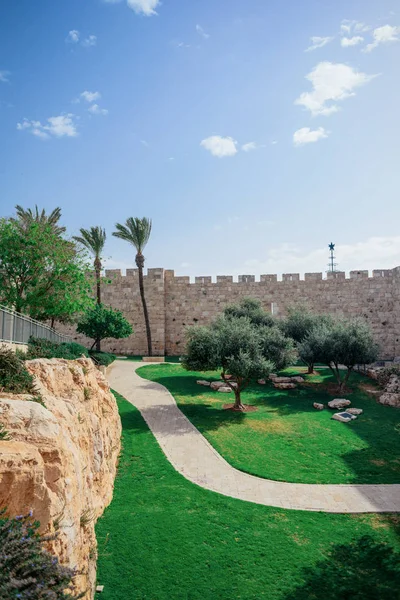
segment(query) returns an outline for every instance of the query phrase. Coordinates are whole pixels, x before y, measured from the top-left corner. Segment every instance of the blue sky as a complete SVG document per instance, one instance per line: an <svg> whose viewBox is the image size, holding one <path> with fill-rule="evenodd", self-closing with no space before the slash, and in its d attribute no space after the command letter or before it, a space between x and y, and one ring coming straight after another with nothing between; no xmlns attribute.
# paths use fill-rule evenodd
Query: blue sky
<svg viewBox="0 0 400 600"><path fill-rule="evenodd" d="M129 246L111 236L115 222L122 222L129 216L147 216L153 218L153 233L146 252L147 266L171 268L181 275L247 274L325 271L330 241L337 243L337 260L341 269L388 268L400 265L399 71L400 57L400 11L395 0L289 0L284 3L274 0L122 0L115 2L95 0L2 0L0 7L0 189L1 215L11 215L16 204L62 209L64 222L72 236L81 228L99 224L107 228L106 264L111 268L133 266L134 254Z"/></svg>

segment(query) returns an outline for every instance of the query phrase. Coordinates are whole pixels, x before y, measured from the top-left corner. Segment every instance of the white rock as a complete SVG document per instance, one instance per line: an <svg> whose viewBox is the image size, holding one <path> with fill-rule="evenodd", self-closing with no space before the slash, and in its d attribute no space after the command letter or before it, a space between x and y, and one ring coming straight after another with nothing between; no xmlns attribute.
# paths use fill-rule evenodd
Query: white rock
<svg viewBox="0 0 400 600"><path fill-rule="evenodd" d="M232 389L230 387L226 386L221 386L223 387L218 387L220 388L216 391L223 393L228 393L232 392Z"/></svg>
<svg viewBox="0 0 400 600"><path fill-rule="evenodd" d="M347 412L342 412L340 413L335 413L332 417L333 420L336 420L342 422L347 423L357 418L356 416L351 414Z"/></svg>
<svg viewBox="0 0 400 600"><path fill-rule="evenodd" d="M226 387L226 386L225 382L219 381L215 381L211 382L210 386L212 390L217 390L222 387Z"/></svg>
<svg viewBox="0 0 400 600"><path fill-rule="evenodd" d="M274 381L274 387L278 389L294 389L297 387L295 383L290 382L276 383Z"/></svg>
<svg viewBox="0 0 400 600"><path fill-rule="evenodd" d="M304 383L304 381L305 381L303 377L299 376L293 376L295 377L290 377L291 381L298 383Z"/></svg>
<svg viewBox="0 0 400 600"><path fill-rule="evenodd" d="M265 385L266 383L265 379L260 379L256 382L261 385Z"/></svg>
<svg viewBox="0 0 400 600"><path fill-rule="evenodd" d="M323 410L325 408L324 404L318 403L314 402L316 403L313 403L313 407L318 410Z"/></svg>
<svg viewBox="0 0 400 600"><path fill-rule="evenodd" d="M355 408L349 408L345 410L347 411L345 412L351 413L349 414L355 415L357 416L362 414L363 413L363 409Z"/></svg>
<svg viewBox="0 0 400 600"><path fill-rule="evenodd" d="M197 380L197 382L196 382L198 385L207 386L209 387L210 386L210 382L205 380Z"/></svg>
<svg viewBox="0 0 400 600"><path fill-rule="evenodd" d="M335 409L339 409L339 410L347 407L350 406L351 402L349 400L345 399L335 399L328 402L329 409L330 408Z"/></svg>

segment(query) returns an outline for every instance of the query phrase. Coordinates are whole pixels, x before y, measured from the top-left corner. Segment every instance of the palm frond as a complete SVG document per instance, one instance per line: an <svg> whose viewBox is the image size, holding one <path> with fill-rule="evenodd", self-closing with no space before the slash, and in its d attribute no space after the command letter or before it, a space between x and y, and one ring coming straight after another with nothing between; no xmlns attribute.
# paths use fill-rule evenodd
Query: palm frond
<svg viewBox="0 0 400 600"><path fill-rule="evenodd" d="M18 222L23 226L28 226L34 222L45 225L47 224L51 226L54 232L59 235L65 232L67 228L57 225L57 224L61 217L61 209L59 206L51 212L50 215L47 215L45 209L40 210L36 204L34 212L31 208L25 210L20 204L15 206L17 218L11 221Z"/></svg>
<svg viewBox="0 0 400 600"><path fill-rule="evenodd" d="M73 236L73 239L88 249L96 258L100 258L100 256L104 248L105 243L106 239L106 233L105 229L99 226L95 226L87 230L83 228L80 229L81 236Z"/></svg>
<svg viewBox="0 0 400 600"><path fill-rule="evenodd" d="M115 224L116 231L111 235L129 242L134 246L139 254L142 253L150 237L152 226L152 220L145 217L141 218L143 219L130 217L126 221L124 225L119 223Z"/></svg>

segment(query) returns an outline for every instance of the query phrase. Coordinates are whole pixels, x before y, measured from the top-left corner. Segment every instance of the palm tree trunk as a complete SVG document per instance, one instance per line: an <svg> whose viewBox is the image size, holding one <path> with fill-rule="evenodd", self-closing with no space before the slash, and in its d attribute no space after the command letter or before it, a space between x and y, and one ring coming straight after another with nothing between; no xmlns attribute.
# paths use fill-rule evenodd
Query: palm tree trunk
<svg viewBox="0 0 400 600"><path fill-rule="evenodd" d="M152 345L151 332L149 318L145 296L143 278L143 266L140 260L137 260L139 279L139 286L144 316L145 321L147 338L148 348L148 357L153 355L152 349Z"/></svg>
<svg viewBox="0 0 400 600"><path fill-rule="evenodd" d="M96 283L97 301L97 305L101 305L101 264L100 259L96 256L95 263ZM96 350L97 352L101 352L101 341L98 337L98 339L96 339Z"/></svg>

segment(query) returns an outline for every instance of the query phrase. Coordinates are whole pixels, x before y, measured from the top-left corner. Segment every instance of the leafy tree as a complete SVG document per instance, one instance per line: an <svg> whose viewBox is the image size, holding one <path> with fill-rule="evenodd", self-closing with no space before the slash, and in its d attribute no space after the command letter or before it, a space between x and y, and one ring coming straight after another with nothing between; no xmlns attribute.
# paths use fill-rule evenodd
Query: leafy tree
<svg viewBox="0 0 400 600"><path fill-rule="evenodd" d="M331 315L322 315L316 314L311 311L305 306L288 307L288 316L279 322L279 326L285 335L293 339L297 345L301 344L314 329L324 324L329 325L332 321ZM307 365L309 374L313 374L315 361L314 354L309 345L305 345L302 350L301 358Z"/></svg>
<svg viewBox="0 0 400 600"><path fill-rule="evenodd" d="M252 298L245 298L237 304L228 305L224 310L224 314L227 318L236 317L247 317L255 325L273 326L275 323L275 319L271 314L264 311L259 300Z"/></svg>
<svg viewBox="0 0 400 600"><path fill-rule="evenodd" d="M133 329L131 325L125 318L121 312L105 306L101 304L97 305L85 314L78 323L76 332L81 333L94 340L92 347L97 346L98 342L106 338L110 338L119 339L128 337L133 333Z"/></svg>
<svg viewBox="0 0 400 600"><path fill-rule="evenodd" d="M35 210L29 209L25 210L21 205L17 205L15 206L17 218L12 220L19 223L25 228L29 226L33 222L46 225L47 224L51 226L54 232L58 235L65 233L66 229L65 227L61 227L57 224L61 217L61 208L59 207L55 208L48 216L43 208L40 213L37 205L35 205Z"/></svg>
<svg viewBox="0 0 400 600"><path fill-rule="evenodd" d="M136 249L136 254L135 261L138 268L139 280L139 286L145 322L148 346L148 355L152 357L152 343L150 323L144 289L143 276L143 271L145 259L143 255L143 251L150 237L152 226L152 221L144 217L143 219L129 217L124 225L117 223L116 226L117 231L113 232L113 236L117 237L126 241L133 245Z"/></svg>
<svg viewBox="0 0 400 600"><path fill-rule="evenodd" d="M231 387L235 395L234 410L243 411L244 407L241 401L241 393L249 384L253 380L267 377L279 362L281 367L286 366L283 349L279 342L287 347L286 360L290 358L289 347L293 351L293 343L276 329L264 326L255 326L248 317L227 316L223 315L209 326L195 327L188 328L187 337L186 353L182 360L184 368L188 370L204 371L222 369L221 375L227 386Z"/></svg>
<svg viewBox="0 0 400 600"><path fill-rule="evenodd" d="M35 599L39 600L51 599L58 600L77 600L84 597L86 593L78 594L74 585L74 581L77 571L61 565L58 559L45 550L44 545L57 536L44 536L39 533L39 523L32 520L31 515L6 518L4 509L0 514L0 598L5 599L19 598L23 600Z"/></svg>
<svg viewBox="0 0 400 600"><path fill-rule="evenodd" d="M75 244L63 238L53 230L52 225L33 221L22 226L17 220L0 219L0 302L40 320L58 320L67 321L72 319L74 314L90 306L90 283L87 279L88 266L80 254L76 251Z"/></svg>
<svg viewBox="0 0 400 600"><path fill-rule="evenodd" d="M379 347L374 341L371 329L364 320L357 318L352 319L338 319L329 324L322 324L311 331L299 348L300 356L306 356L308 352L313 354L315 360L328 365L338 384L339 392L343 391L356 364L367 364L376 360L379 352ZM341 369L342 364L347 369Z"/></svg>

